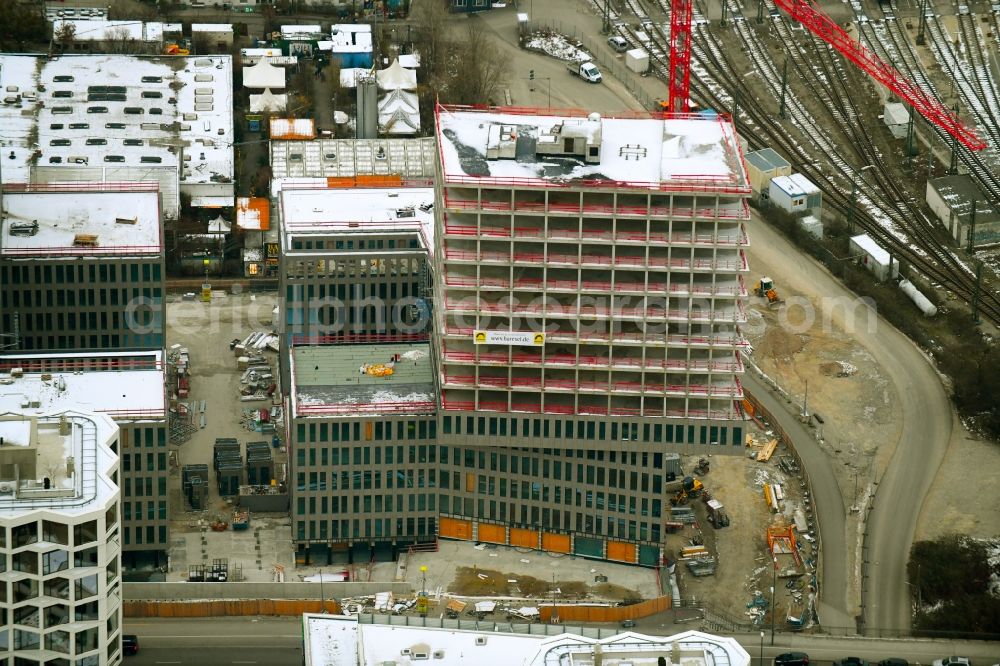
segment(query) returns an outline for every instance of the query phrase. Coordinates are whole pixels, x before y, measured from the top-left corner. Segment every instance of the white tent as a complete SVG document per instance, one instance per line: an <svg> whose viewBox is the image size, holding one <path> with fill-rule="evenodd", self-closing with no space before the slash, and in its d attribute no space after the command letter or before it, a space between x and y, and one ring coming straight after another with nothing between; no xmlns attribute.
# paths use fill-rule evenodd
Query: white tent
<svg viewBox="0 0 1000 666"><path fill-rule="evenodd" d="M231 223L223 218L221 214L214 219L209 221L208 226L208 233L213 234L228 234L231 230Z"/></svg>
<svg viewBox="0 0 1000 666"><path fill-rule="evenodd" d="M420 124L419 104L417 94L403 90L395 90L383 96L379 103L379 131L385 134L396 135L411 135L419 132Z"/></svg>
<svg viewBox="0 0 1000 666"><path fill-rule="evenodd" d="M268 62L262 59L250 67L244 67L243 72L243 84L245 88L254 89L284 89L286 85L285 70L274 66Z"/></svg>
<svg viewBox="0 0 1000 666"><path fill-rule="evenodd" d="M287 106L287 94L283 93L277 94L272 93L270 89L265 89L262 94L253 94L249 95L249 109L251 113L261 113L265 112L284 113Z"/></svg>
<svg viewBox="0 0 1000 666"><path fill-rule="evenodd" d="M379 70L376 74L379 89L387 91L394 90L415 90L417 86L417 77L416 72L406 69L400 64L397 58L389 67L383 70Z"/></svg>

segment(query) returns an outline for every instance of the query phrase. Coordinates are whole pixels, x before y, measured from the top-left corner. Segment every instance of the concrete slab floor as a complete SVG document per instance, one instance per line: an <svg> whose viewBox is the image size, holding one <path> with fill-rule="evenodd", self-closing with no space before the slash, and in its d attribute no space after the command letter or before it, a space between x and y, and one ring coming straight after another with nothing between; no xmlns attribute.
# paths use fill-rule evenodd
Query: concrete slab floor
<svg viewBox="0 0 1000 666"><path fill-rule="evenodd" d="M171 539L169 580L186 580L190 565L211 565L214 559L228 559L231 580L236 580L235 570L240 567L244 580L260 582L273 581L273 564L285 566L287 580L294 565L290 520L285 514L261 514L252 516L250 529L244 532L213 532L209 525L215 520L230 521L234 501L219 495L216 475L211 468L215 438L234 437L241 442L270 440L271 433L250 432L240 423L245 410L271 406L270 402L243 402L239 400L240 372L235 354L229 348L230 340L242 339L254 331L271 330L271 312L276 301L276 294L227 294L208 303L184 300L179 296L172 296L167 305L167 345L179 344L188 348L190 356L191 393L187 401L190 406L205 400L205 428L199 428L187 442L171 448L176 464L172 466L170 482L171 502ZM209 491L207 509L199 512L189 512L181 488L181 468L188 464L209 464ZM277 475L287 459L283 449L272 449ZM273 373L277 375L277 354L266 352Z"/></svg>
<svg viewBox="0 0 1000 666"><path fill-rule="evenodd" d="M526 551L505 546L489 546L478 550L473 542L441 540L439 552L413 553L406 562L406 580L418 590L422 587L420 566L427 566L426 583L428 592L435 596L447 592L461 566L500 571L515 578L519 575L531 576L544 581L555 579L556 583L576 581L585 583L592 589L595 585L595 575L606 575L609 583L636 591L644 598L653 598L659 594L655 569L587 559L570 555L560 555L536 551Z"/></svg>

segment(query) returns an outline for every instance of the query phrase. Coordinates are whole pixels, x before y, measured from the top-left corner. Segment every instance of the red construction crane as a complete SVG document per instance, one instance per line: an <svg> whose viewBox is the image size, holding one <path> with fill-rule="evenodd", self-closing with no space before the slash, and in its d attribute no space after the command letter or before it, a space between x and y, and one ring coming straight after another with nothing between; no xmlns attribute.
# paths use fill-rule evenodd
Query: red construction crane
<svg viewBox="0 0 1000 666"><path fill-rule="evenodd" d="M928 95L894 68L852 38L831 18L805 0L774 0L776 6L784 10L794 19L803 25L819 38L826 42L872 77L887 87L929 121L940 127L969 149L975 151L985 148L986 143L938 100ZM672 0L670 60L669 107L670 112L686 111L689 98L692 0Z"/></svg>

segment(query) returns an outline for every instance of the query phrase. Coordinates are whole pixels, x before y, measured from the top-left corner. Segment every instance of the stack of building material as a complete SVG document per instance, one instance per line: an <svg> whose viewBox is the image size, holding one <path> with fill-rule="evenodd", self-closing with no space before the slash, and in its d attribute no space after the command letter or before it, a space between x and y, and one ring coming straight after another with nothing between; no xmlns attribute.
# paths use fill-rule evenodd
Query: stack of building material
<svg viewBox="0 0 1000 666"><path fill-rule="evenodd" d="M709 556L686 559L685 562L691 574L696 577L701 577L714 575L716 570L716 561L714 557Z"/></svg>
<svg viewBox="0 0 1000 666"><path fill-rule="evenodd" d="M247 483L251 485L268 485L274 477L274 465L271 447L266 440L246 443L246 459Z"/></svg>
<svg viewBox="0 0 1000 666"><path fill-rule="evenodd" d="M192 510L197 511L204 510L207 504L208 484L208 466L205 464L193 464L182 467L182 490Z"/></svg>
<svg viewBox="0 0 1000 666"><path fill-rule="evenodd" d="M696 518L693 509L687 506L678 506L670 508L670 521L688 524L693 524L696 522Z"/></svg>
<svg viewBox="0 0 1000 666"><path fill-rule="evenodd" d="M216 472L220 496L232 496L239 494L239 486L243 484L244 477L242 459L239 442L235 439L225 438L218 438L215 443L214 454L214 468Z"/></svg>

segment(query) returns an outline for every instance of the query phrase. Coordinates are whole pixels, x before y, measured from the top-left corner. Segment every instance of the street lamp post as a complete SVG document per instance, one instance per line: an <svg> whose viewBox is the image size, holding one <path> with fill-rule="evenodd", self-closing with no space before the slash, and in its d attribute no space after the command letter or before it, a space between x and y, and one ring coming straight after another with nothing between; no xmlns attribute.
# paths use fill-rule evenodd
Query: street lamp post
<svg viewBox="0 0 1000 666"><path fill-rule="evenodd" d="M759 661L759 665L762 666L764 665L764 660L763 656L764 648L764 642L765 632L760 630L760 642Z"/></svg>

